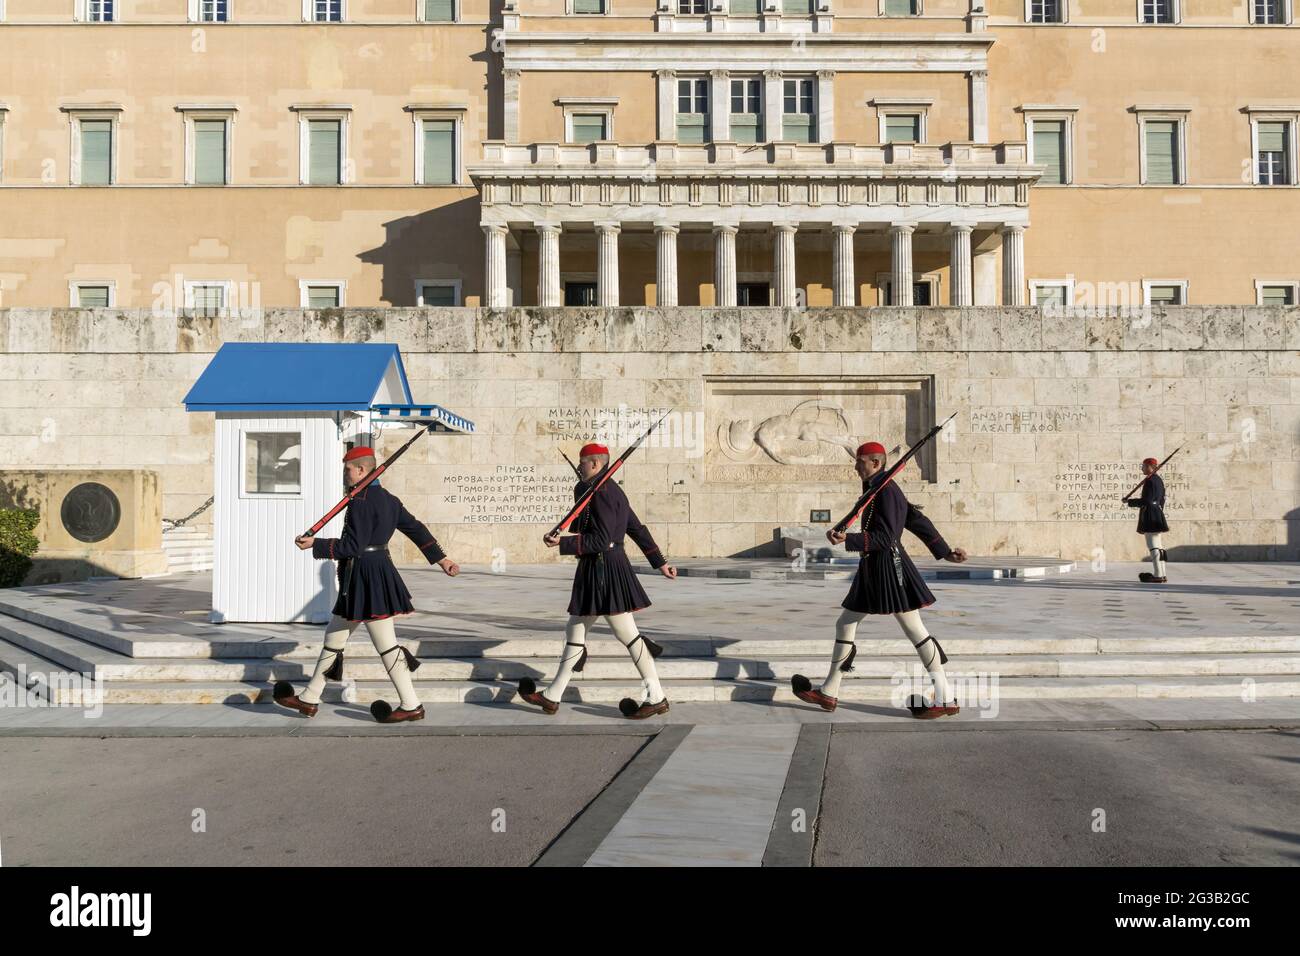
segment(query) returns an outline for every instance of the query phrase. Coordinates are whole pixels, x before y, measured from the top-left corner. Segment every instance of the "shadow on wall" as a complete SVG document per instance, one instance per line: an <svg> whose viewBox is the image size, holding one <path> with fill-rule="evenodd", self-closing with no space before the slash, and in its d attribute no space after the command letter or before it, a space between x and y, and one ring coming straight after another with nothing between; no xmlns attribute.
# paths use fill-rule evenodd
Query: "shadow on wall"
<svg viewBox="0 0 1300 956"><path fill-rule="evenodd" d="M480 254L483 244L483 235L479 226L480 204L476 194L411 216L405 216L385 223L385 240L382 246L359 253L360 261L381 267L381 300L388 306L413 308L416 304L416 280L459 280L461 284L461 305L471 290L476 297L481 287L481 268L467 275L463 270L467 246ZM439 190L430 189L430 202L436 201ZM479 261L471 255L470 262Z"/></svg>

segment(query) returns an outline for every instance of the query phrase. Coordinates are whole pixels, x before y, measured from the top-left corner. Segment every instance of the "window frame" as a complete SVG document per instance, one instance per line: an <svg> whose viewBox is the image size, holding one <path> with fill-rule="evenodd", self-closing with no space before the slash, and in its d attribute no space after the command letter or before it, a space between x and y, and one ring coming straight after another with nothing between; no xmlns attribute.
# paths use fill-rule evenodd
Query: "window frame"
<svg viewBox="0 0 1300 956"><path fill-rule="evenodd" d="M878 16L884 18L919 17L924 14L924 0L912 0L915 10L911 13L903 15L896 15L886 12L886 0L878 0Z"/></svg>
<svg viewBox="0 0 1300 956"><path fill-rule="evenodd" d="M239 426L240 467L239 472L239 498L259 500L303 500L305 493L305 483L302 468L302 450L306 437L304 428L285 427L281 428L259 426L255 427ZM249 491L247 487L247 447L249 434L295 434L299 436L300 460L299 492L293 493L257 492Z"/></svg>
<svg viewBox="0 0 1300 956"><path fill-rule="evenodd" d="M780 107L781 125L779 141L788 142L785 133L786 116L802 116L807 115L811 117L811 135L806 145L823 143L823 135L820 120L821 105L819 76L815 73L783 74L780 79L780 88L781 98ZM789 83L808 84L811 91L811 112L807 114L800 112L792 113L786 112L787 87ZM796 106L801 98L801 91L796 87Z"/></svg>
<svg viewBox="0 0 1300 956"><path fill-rule="evenodd" d="M188 7L187 16L188 22L207 25L214 24L226 24L234 21L233 13L236 0L225 0L226 10L226 18L222 20L205 20L201 18L202 0L188 0Z"/></svg>
<svg viewBox="0 0 1300 956"><path fill-rule="evenodd" d="M313 307L309 305L309 287L324 287L335 288L338 293L338 300L337 305L328 308L346 308L346 296L347 280L337 280L323 279L319 280L307 279L299 279L300 293L300 308L308 309Z"/></svg>
<svg viewBox="0 0 1300 956"><path fill-rule="evenodd" d="M1264 305L1263 298L1263 291L1265 287L1287 287L1291 289L1292 305L1286 307L1293 307L1300 304L1300 280L1270 279L1254 279L1255 295L1255 305Z"/></svg>
<svg viewBox="0 0 1300 956"><path fill-rule="evenodd" d="M70 119L70 145L69 184L79 186L87 185L100 188L118 185L118 161L121 108L115 107L93 108L63 107ZM81 123L88 120L93 121L110 120L109 182L105 184L82 184L82 136Z"/></svg>
<svg viewBox="0 0 1300 956"><path fill-rule="evenodd" d="M1136 0L1136 24L1142 26L1175 26L1181 24L1181 0L1168 0L1172 8L1172 19L1168 22L1155 21L1151 22L1145 21L1143 7L1148 0Z"/></svg>
<svg viewBox="0 0 1300 956"><path fill-rule="evenodd" d="M1141 280L1142 298L1142 307L1151 307L1150 294L1151 287L1156 285L1167 286L1176 286L1180 288L1180 301L1175 305L1180 306L1188 306L1188 292L1189 280L1185 279L1159 278Z"/></svg>
<svg viewBox="0 0 1300 956"><path fill-rule="evenodd" d="M69 280L69 308L82 308L79 301L80 290L84 287L107 287L108 295L108 301L107 308L117 308L116 281L111 279L85 280Z"/></svg>
<svg viewBox="0 0 1300 956"><path fill-rule="evenodd" d="M219 316L226 316L232 314L231 295L234 283L232 279L183 279L183 293L184 309L191 310L197 308L194 304L194 290L200 286L218 286L223 287L223 302L221 307L215 314Z"/></svg>
<svg viewBox="0 0 1300 956"><path fill-rule="evenodd" d="M589 12L580 12L576 10L576 4L575 0L565 0L565 11L566 15L588 16L605 16L611 13L612 0L600 0L601 4L601 10L595 13Z"/></svg>
<svg viewBox="0 0 1300 956"><path fill-rule="evenodd" d="M323 188L338 187L349 185L350 133L351 107L293 107L299 116L300 168L300 185ZM332 184L314 184L310 182L310 127L311 121L336 120L340 122L339 182Z"/></svg>
<svg viewBox="0 0 1300 956"><path fill-rule="evenodd" d="M414 126L414 181L416 185L433 187L464 186L466 181L463 167L464 153L465 108L455 107L444 107L440 108L410 108ZM453 122L453 177L451 183L426 183L424 179L424 123L428 120Z"/></svg>
<svg viewBox="0 0 1300 956"><path fill-rule="evenodd" d="M441 286L453 288L454 305L449 307L463 307L462 286L462 280L437 277L430 278L417 278L414 283L416 308L437 308L441 306L427 306L423 300L423 290L425 286Z"/></svg>
<svg viewBox="0 0 1300 956"><path fill-rule="evenodd" d="M1073 306L1075 295L1075 280L1072 276L1059 279L1031 279L1027 282L1030 298L1028 303L1032 306L1037 305L1036 298L1037 290L1042 287L1065 288L1063 308L1067 310Z"/></svg>
<svg viewBox="0 0 1300 956"><path fill-rule="evenodd" d="M338 0L340 14L338 20L319 20L315 18L315 5L318 0L302 0L302 16L303 22L319 24L344 23L349 22L348 11L348 0Z"/></svg>
<svg viewBox="0 0 1300 956"><path fill-rule="evenodd" d="M923 283L931 286L931 298L930 307L940 306L941 284L941 275L935 271L930 273L914 273L912 278L913 286ZM892 288L892 271L881 271L876 274L875 286L877 295L877 305L884 307L895 307L890 305L890 292Z"/></svg>
<svg viewBox="0 0 1300 956"><path fill-rule="evenodd" d="M881 145L887 145L887 135L888 117L893 116L914 116L918 118L918 145L926 144L928 135L928 104L909 105L899 104L886 107L882 106L877 108L878 118L878 140Z"/></svg>
<svg viewBox="0 0 1300 956"><path fill-rule="evenodd" d="M1074 139L1075 109L1053 108L1034 108L1030 107L1021 109L1024 120L1028 163L1034 164L1034 145L1033 124L1037 119L1052 122L1063 121L1063 182L1059 183L1044 182L1040 180L1034 183L1034 188L1041 186L1057 188L1074 185L1073 154Z"/></svg>
<svg viewBox="0 0 1300 956"><path fill-rule="evenodd" d="M415 0L417 8L416 11L416 21L422 23L460 23L462 15L462 0L452 0L452 20L430 20L425 18L425 0Z"/></svg>
<svg viewBox="0 0 1300 956"><path fill-rule="evenodd" d="M1038 26L1044 26L1063 25L1069 23L1069 0L1058 0L1060 12L1060 19L1055 21L1036 21L1032 20L1032 8L1034 0L1024 0L1024 22L1029 25Z"/></svg>
<svg viewBox="0 0 1300 956"><path fill-rule="evenodd" d="M757 115L757 126L755 144L763 143L769 141L768 132L766 128L766 110L767 84L762 74L740 73L732 74L727 75L727 126L729 139L734 139L731 132L734 128L734 117L738 116ZM755 113L736 112L733 108L733 86L736 82L747 85L757 83L757 109ZM742 92L742 99L748 99L748 93Z"/></svg>
<svg viewBox="0 0 1300 956"><path fill-rule="evenodd" d="M679 73L674 76L673 101L673 141L680 143L680 116L704 116L702 125L703 131L702 144L712 143L712 116L716 105L713 101L711 77L706 73L691 73L685 74ZM690 83L692 92L689 94L693 105L701 83L704 91L704 101L707 109L701 114L697 112L683 113L680 109L682 83ZM689 143L683 145L701 145Z"/></svg>
<svg viewBox="0 0 1300 956"><path fill-rule="evenodd" d="M1248 109L1250 128L1252 178L1253 185L1271 188L1288 188L1300 184L1297 175L1300 171L1297 164L1298 130L1300 126L1300 112L1293 112L1282 110L1264 110ZM1259 122L1285 122L1287 126L1286 144L1287 148L1287 160L1286 173L1288 181L1284 183L1265 183L1261 181L1259 166Z"/></svg>
<svg viewBox="0 0 1300 956"><path fill-rule="evenodd" d="M77 0L74 15L74 20L87 23L114 23L121 22L119 16L119 8L117 0L105 0L112 3L112 18L107 20L101 19L93 19L91 15L91 0Z"/></svg>
<svg viewBox="0 0 1300 956"><path fill-rule="evenodd" d="M228 186L232 183L232 147L236 107L198 107L178 106L177 110L181 112L185 128L184 132L185 152L185 185L213 188ZM195 121L218 121L224 121L225 127L224 184L197 183L197 131L195 125Z"/></svg>
<svg viewBox="0 0 1300 956"><path fill-rule="evenodd" d="M1292 0L1278 0L1280 7L1280 19L1275 23L1267 23L1256 19L1255 6L1255 0L1247 0L1248 16L1248 21L1251 25L1266 26L1288 26L1293 24L1293 5Z"/></svg>
<svg viewBox="0 0 1300 956"><path fill-rule="evenodd" d="M605 135L602 141L611 141L615 140L614 127L614 116L615 108L618 104L618 98L596 98L567 97L557 100L562 110L564 129L564 144L585 145L575 143L573 136L573 116L578 115L594 115L599 114L604 117Z"/></svg>
<svg viewBox="0 0 1300 956"><path fill-rule="evenodd" d="M1187 185L1189 181L1186 142L1187 118L1191 110L1181 109L1176 110L1162 109L1135 109L1139 131L1139 185L1157 188L1170 188ZM1176 122L1177 174L1174 183L1153 183L1148 181L1146 126L1149 121L1162 122Z"/></svg>

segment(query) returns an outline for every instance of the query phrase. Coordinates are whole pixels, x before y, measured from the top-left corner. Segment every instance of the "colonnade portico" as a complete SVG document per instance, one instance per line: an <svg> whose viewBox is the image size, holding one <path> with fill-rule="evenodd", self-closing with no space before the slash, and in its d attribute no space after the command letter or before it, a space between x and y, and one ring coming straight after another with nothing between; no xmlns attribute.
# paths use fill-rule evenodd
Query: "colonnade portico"
<svg viewBox="0 0 1300 956"><path fill-rule="evenodd" d="M497 308L510 302L506 244L536 235L537 305L548 307L564 305L559 238L565 233L595 233L595 304L620 306L620 246L630 236L653 237L655 305L672 306L681 302L679 248L681 234L711 235L715 305L737 305L737 236L761 232L770 238L770 304L795 307L800 283L796 253L809 235L830 244L832 297L835 306L859 306L855 262L863 237L888 242L892 305L913 305L913 241L922 234L933 244L942 235L951 277L948 299L952 305L997 304L976 299L989 295L989 237L1000 237L1003 305L1021 305L1025 301L1024 232L1028 224L1028 189L1040 170L1026 163L1024 143L869 146L777 143L757 149L729 144L622 146L614 143L513 145L492 141L484 144L485 161L469 170L481 193L482 225L486 239L485 304ZM977 250L972 238L978 231L985 244Z"/></svg>

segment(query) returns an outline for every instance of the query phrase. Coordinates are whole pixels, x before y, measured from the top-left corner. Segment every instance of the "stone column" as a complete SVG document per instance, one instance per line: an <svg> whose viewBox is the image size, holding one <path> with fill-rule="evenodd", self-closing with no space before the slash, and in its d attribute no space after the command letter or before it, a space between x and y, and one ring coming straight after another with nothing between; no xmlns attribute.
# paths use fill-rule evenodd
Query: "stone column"
<svg viewBox="0 0 1300 956"><path fill-rule="evenodd" d="M736 265L736 237L738 227L730 225L714 225L713 232L715 243L715 261L714 276L716 305L723 307L734 307L736 303L737 286Z"/></svg>
<svg viewBox="0 0 1300 956"><path fill-rule="evenodd" d="M507 227L499 224L489 225L484 224L482 228L485 235L485 281L483 305L488 308L502 308L508 305L509 292L507 280L506 261L506 241Z"/></svg>
<svg viewBox="0 0 1300 956"><path fill-rule="evenodd" d="M979 251L973 250L973 304L977 306L996 306L998 302L998 292L999 250L996 246L991 249Z"/></svg>
<svg viewBox="0 0 1300 956"><path fill-rule="evenodd" d="M891 275L892 297L891 306L911 306L913 302L912 293L913 277L912 254L912 235L915 228L915 224L891 224L889 231L891 242Z"/></svg>
<svg viewBox="0 0 1300 956"><path fill-rule="evenodd" d="M678 305L678 279L677 244L678 226L666 223L659 223L655 225L656 245L656 304L661 307L673 307Z"/></svg>
<svg viewBox="0 0 1300 956"><path fill-rule="evenodd" d="M833 302L835 306L851 307L856 304L856 299L854 260L854 234L857 226L837 224L833 228Z"/></svg>
<svg viewBox="0 0 1300 956"><path fill-rule="evenodd" d="M539 237L538 272L538 306L555 307L562 305L559 246L560 225L547 223L535 226Z"/></svg>
<svg viewBox="0 0 1300 956"><path fill-rule="evenodd" d="M614 222L597 222L595 226L598 243L597 282L597 306L611 307L619 305L618 246L619 224Z"/></svg>
<svg viewBox="0 0 1300 956"><path fill-rule="evenodd" d="M1002 239L1003 289L1003 306L1022 306L1026 304L1024 262L1024 227L1020 225L1009 225L1001 230Z"/></svg>
<svg viewBox="0 0 1300 956"><path fill-rule="evenodd" d="M972 226L963 224L952 224L950 233L951 245L950 250L951 306L970 306L974 304L971 247Z"/></svg>
<svg viewBox="0 0 1300 956"><path fill-rule="evenodd" d="M776 224L774 228L774 273L773 277L774 305L788 308L796 306L795 244L794 239L797 227L792 224Z"/></svg>

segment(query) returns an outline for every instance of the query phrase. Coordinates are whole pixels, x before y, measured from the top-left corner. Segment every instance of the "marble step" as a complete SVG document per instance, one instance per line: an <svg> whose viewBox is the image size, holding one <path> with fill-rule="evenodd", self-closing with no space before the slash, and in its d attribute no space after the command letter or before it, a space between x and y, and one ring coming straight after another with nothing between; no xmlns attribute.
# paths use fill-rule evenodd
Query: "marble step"
<svg viewBox="0 0 1300 956"><path fill-rule="evenodd" d="M216 625L141 612L122 613L75 602L0 592L0 626L22 621L133 658L247 659L252 658L315 659L320 649L320 627L272 625ZM948 653L956 655L1034 655L1277 653L1300 652L1300 635L1271 635L1111 638L1100 624L1098 635L1089 637L945 637L940 629L936 634ZM563 641L563 632L556 623L544 622L533 632L504 639L419 637L426 622L418 615L399 627L400 641L419 657L476 657L511 660L554 657ZM829 656L832 645L831 637L766 640L707 635L676 637L648 630L646 634L665 646L665 657L715 657L721 659L763 659L784 655ZM858 656L896 656L907 647L901 636L885 639L860 639ZM374 657L374 650L363 632L349 643L349 656ZM618 648L607 632L598 631L592 645Z"/></svg>
<svg viewBox="0 0 1300 956"><path fill-rule="evenodd" d="M1248 685L1256 699L1300 697L1300 677L1270 676L1251 678L1249 685L1234 677L1193 677L1170 679L1107 678L1008 678L997 681L996 699L1084 699L1241 698ZM270 682L229 682L175 683L112 681L102 684L103 704L159 704L272 703ZM788 682L755 680L667 680L662 683L671 702L765 701L796 702ZM431 681L416 679L416 690L424 703L506 703L514 699L515 685L511 682ZM564 701L614 705L624 697L641 697L641 681L603 681L577 680L566 691ZM901 698L921 685L904 687L888 679L846 680L841 687L840 700L898 705ZM397 695L387 680L328 685L324 697L326 703L348 702L366 705L380 698L393 703ZM994 686L957 683L953 686L969 707L994 695ZM55 689L56 703L78 705L82 692L75 687Z"/></svg>
<svg viewBox="0 0 1300 956"><path fill-rule="evenodd" d="M1096 655L1062 656L1040 655L951 657L947 670L950 676L996 674L1002 677L1139 677L1300 675L1300 654L1243 654L1235 655ZM314 670L315 659L131 659L95 648L79 658L65 652L45 654L66 669L93 674L102 680L176 682L305 680ZM825 673L830 654L815 657L807 654L756 659L660 657L657 668L662 679L701 680L758 679L788 680L795 673L818 675ZM547 680L556 671L555 655L515 660L475 657L421 657L417 676L423 680L515 680L527 676ZM848 679L890 678L899 673L908 674L920 666L916 656L875 657L859 655ZM581 677L588 680L636 680L638 672L626 654L590 655ZM362 657L345 655L345 676L358 681L386 679L386 671L376 656Z"/></svg>

